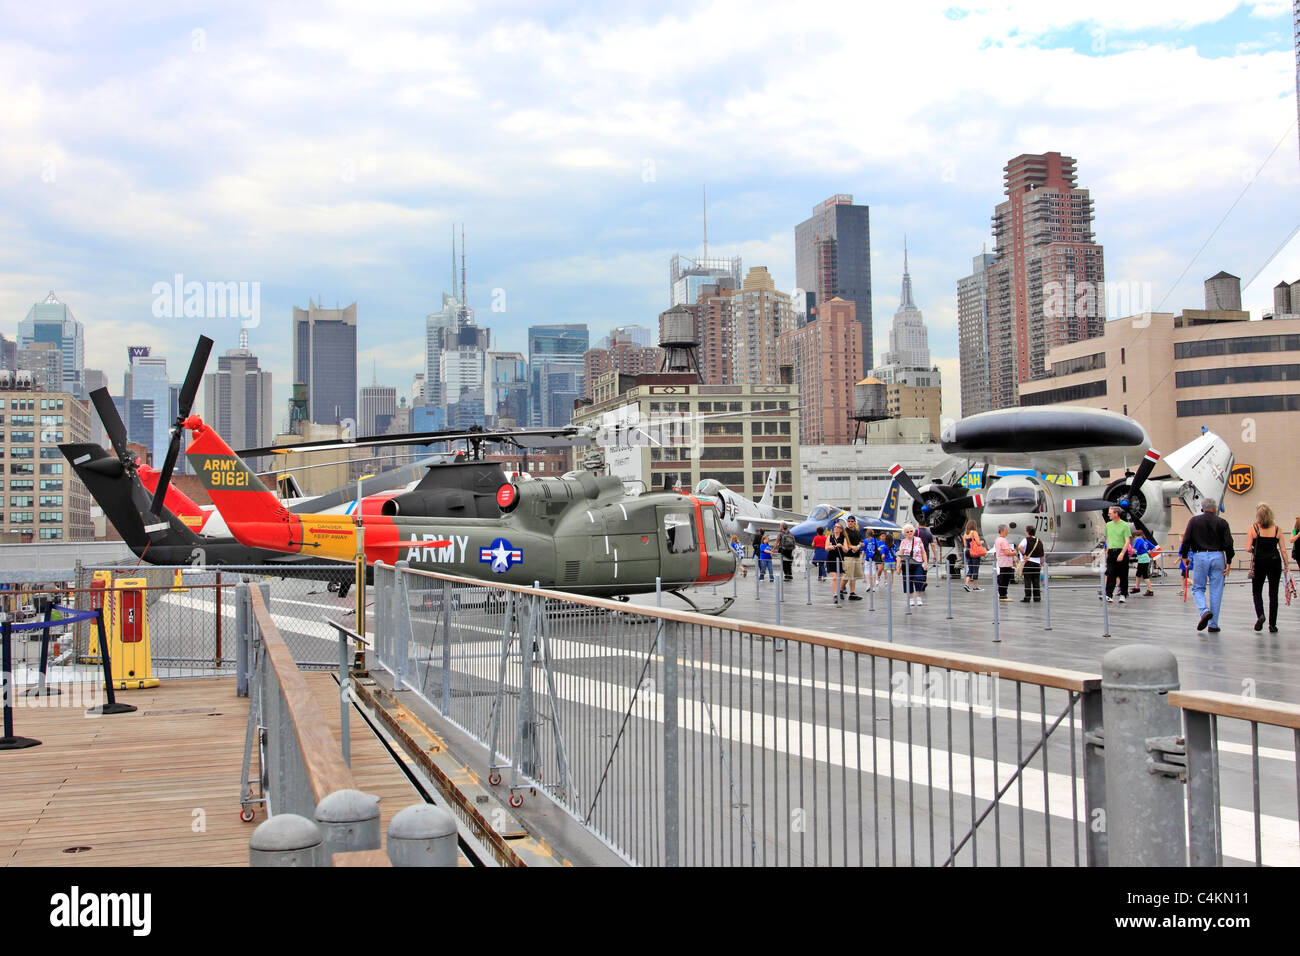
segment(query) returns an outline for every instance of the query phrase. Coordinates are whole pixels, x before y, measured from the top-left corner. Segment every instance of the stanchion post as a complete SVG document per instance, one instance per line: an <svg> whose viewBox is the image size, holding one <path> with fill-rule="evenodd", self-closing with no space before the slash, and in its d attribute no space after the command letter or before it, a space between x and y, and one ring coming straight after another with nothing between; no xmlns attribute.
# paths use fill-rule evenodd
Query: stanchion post
<svg viewBox="0 0 1300 956"><path fill-rule="evenodd" d="M775 583L774 593L775 613L775 624L781 625L781 610L784 574L782 577L777 579Z"/></svg>
<svg viewBox="0 0 1300 956"><path fill-rule="evenodd" d="M1044 630L1052 630L1050 611L1050 572L1046 553L1044 553L1041 562L1041 583L1043 596L1043 600L1045 607L1045 619Z"/></svg>
<svg viewBox="0 0 1300 956"><path fill-rule="evenodd" d="M806 576L806 583L807 597L806 604L810 607L812 603L811 598L812 566L811 559L806 566L807 573Z"/></svg>
<svg viewBox="0 0 1300 956"><path fill-rule="evenodd" d="M953 620L951 598L951 585L953 574L953 570L956 565L955 561L948 561L946 565L946 595L947 613L946 620Z"/></svg>
<svg viewBox="0 0 1300 956"><path fill-rule="evenodd" d="M44 621L46 626L42 629L41 640L40 658L37 688L28 691L28 696L46 696L57 695L61 693L60 689L56 688L52 690L47 687L48 650L51 639L50 626L52 619L53 605L47 607L44 613Z"/></svg>
<svg viewBox="0 0 1300 956"><path fill-rule="evenodd" d="M893 639L892 600L892 581L886 584L887 598L887 638L891 643ZM887 571L889 566L887 562L882 565L882 571ZM884 578L888 581L888 577Z"/></svg>
<svg viewBox="0 0 1300 956"><path fill-rule="evenodd" d="M903 593L907 596L908 600L907 608L905 610L905 617L911 615L912 600L915 593L911 590L913 585L910 572L911 562L910 556L899 555L899 565L902 575L902 585Z"/></svg>
<svg viewBox="0 0 1300 956"><path fill-rule="evenodd" d="M1108 604L1105 585L1106 579L1106 566L1103 560L1101 572L1101 585L1099 593L1103 619L1103 637L1107 638L1111 637L1109 623Z"/></svg>
<svg viewBox="0 0 1300 956"><path fill-rule="evenodd" d="M96 612L95 625L97 629L107 700L105 704L89 709L88 713L96 715L107 715L132 712L137 711L135 706L116 701L111 668L111 659L103 619L103 611L101 607Z"/></svg>
<svg viewBox="0 0 1300 956"><path fill-rule="evenodd" d="M1000 632L1000 613L1001 571L995 560L994 565L996 586L992 589L994 606L993 619L993 633L992 642L997 643L1001 643Z"/></svg>
<svg viewBox="0 0 1300 956"><path fill-rule="evenodd" d="M18 737L14 735L13 709L14 689L14 679L11 644L12 636L12 623L5 617L0 635L0 667L4 668L0 676L0 695L3 707L3 735L0 739L0 750L24 749L40 745L41 741L32 738Z"/></svg>

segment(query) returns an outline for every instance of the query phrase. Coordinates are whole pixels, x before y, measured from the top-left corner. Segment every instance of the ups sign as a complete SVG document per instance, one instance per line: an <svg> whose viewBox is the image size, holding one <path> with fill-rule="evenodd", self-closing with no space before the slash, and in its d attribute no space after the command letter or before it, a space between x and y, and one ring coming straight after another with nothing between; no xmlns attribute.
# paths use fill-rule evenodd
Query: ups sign
<svg viewBox="0 0 1300 956"><path fill-rule="evenodd" d="M1228 488L1238 494L1245 494L1253 488L1253 466L1246 464L1238 464L1233 467L1228 478Z"/></svg>

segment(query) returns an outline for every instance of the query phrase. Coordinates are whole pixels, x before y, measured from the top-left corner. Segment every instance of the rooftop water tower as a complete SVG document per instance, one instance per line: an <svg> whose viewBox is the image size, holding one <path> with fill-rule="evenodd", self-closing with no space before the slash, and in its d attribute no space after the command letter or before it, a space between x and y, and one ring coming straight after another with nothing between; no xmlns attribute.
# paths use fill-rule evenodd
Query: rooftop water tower
<svg viewBox="0 0 1300 956"><path fill-rule="evenodd" d="M665 352L660 372L693 373L700 380L699 348L695 314L685 306L677 305L660 314L660 346Z"/></svg>

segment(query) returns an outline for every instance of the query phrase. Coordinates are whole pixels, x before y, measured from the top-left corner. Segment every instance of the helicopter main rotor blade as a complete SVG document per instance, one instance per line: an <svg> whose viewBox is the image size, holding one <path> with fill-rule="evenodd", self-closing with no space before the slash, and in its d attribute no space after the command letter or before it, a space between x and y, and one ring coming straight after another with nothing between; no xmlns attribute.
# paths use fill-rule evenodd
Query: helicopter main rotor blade
<svg viewBox="0 0 1300 956"><path fill-rule="evenodd" d="M104 387L90 392L90 398L103 424L111 445L124 465L131 461L132 457L127 446L128 437L126 428L110 395L108 388Z"/></svg>
<svg viewBox="0 0 1300 956"><path fill-rule="evenodd" d="M183 422L189 417L190 410L200 385L209 355L214 343L212 339L201 335L198 342L179 396L178 415L172 429L171 439L150 510L155 515L160 515L171 478L184 436Z"/></svg>

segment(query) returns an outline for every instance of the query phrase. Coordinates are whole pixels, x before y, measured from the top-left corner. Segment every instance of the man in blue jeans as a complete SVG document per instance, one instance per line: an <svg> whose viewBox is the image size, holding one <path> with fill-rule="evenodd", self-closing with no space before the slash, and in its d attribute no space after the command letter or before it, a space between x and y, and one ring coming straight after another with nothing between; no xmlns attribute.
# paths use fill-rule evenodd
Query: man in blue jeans
<svg viewBox="0 0 1300 956"><path fill-rule="evenodd" d="M1227 521L1217 515L1217 503L1207 499L1202 501L1202 513L1189 520L1183 535L1179 553L1185 558L1190 558L1192 566L1192 589L1197 608L1201 612L1197 627L1198 631L1207 629L1212 633L1219 633L1219 614L1223 589L1234 554L1231 531Z"/></svg>

